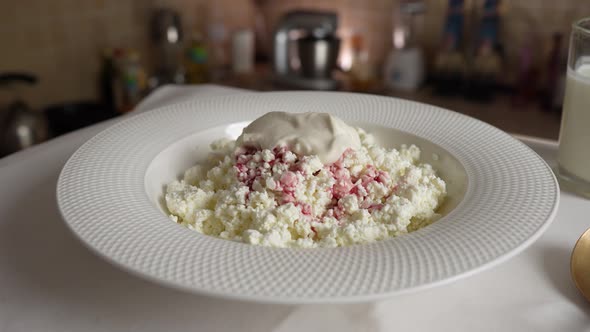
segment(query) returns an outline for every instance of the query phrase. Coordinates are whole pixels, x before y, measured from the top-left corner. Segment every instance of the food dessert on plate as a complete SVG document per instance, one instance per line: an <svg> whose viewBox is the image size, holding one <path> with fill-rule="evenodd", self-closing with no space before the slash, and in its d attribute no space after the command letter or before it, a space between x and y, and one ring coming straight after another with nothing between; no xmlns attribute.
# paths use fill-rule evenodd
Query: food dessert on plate
<svg viewBox="0 0 590 332"><path fill-rule="evenodd" d="M257 119L244 129L242 135L235 141L222 139L212 143L212 151L208 165L196 165L185 172L183 179L171 183L167 186L165 201L172 220L196 231L225 239L266 246L283 247L332 247L371 242L403 234L427 225L440 217L436 212L446 195L446 185L429 164L420 163L419 147L402 145L399 150L379 147L373 136L359 128L350 127L341 120L326 113L293 113L271 112Z"/></svg>

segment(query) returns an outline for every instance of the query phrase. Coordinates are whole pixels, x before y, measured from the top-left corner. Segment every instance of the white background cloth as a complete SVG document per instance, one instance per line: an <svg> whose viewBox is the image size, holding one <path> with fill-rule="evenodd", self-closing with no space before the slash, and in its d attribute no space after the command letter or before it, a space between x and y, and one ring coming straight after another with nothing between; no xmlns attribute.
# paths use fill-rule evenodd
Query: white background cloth
<svg viewBox="0 0 590 332"><path fill-rule="evenodd" d="M59 172L71 154L89 138L120 119L112 120L75 132L0 160L0 332L39 331L272 331L280 332L301 331L590 331L590 306L576 290L569 273L570 254L576 240L590 224L590 201L563 192L557 217L544 235L523 253L496 267L450 284L373 303L338 305L315 305L293 306L249 303L217 299L186 293L161 286L128 274L104 261L89 251L68 231L57 210L55 192ZM207 85L192 87L165 86L152 94L138 107L138 111L147 110L173 102L236 93L252 93L247 91ZM557 146L555 142L520 137L549 162L553 163Z"/></svg>

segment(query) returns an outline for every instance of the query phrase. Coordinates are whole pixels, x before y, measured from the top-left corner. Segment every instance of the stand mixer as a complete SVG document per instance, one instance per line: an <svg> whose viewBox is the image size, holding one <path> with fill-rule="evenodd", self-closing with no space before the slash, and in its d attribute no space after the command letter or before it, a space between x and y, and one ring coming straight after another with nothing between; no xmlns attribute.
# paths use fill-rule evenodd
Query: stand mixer
<svg viewBox="0 0 590 332"><path fill-rule="evenodd" d="M275 76L275 81L279 84L293 88L320 90L335 90L339 84L332 76L332 72L335 68L339 50L340 40L335 35L338 23L337 13L331 12L308 11L292 11L283 16L274 33L273 54L273 68Z"/></svg>

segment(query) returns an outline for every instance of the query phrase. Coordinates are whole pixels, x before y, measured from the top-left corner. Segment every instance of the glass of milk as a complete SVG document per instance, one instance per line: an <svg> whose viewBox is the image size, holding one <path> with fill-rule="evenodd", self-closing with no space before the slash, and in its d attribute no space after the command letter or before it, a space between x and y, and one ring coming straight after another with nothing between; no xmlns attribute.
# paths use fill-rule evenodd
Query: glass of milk
<svg viewBox="0 0 590 332"><path fill-rule="evenodd" d="M590 17L575 22L572 26L572 30L569 49L567 76L559 140L558 159L558 176L563 187L574 191L590 199Z"/></svg>

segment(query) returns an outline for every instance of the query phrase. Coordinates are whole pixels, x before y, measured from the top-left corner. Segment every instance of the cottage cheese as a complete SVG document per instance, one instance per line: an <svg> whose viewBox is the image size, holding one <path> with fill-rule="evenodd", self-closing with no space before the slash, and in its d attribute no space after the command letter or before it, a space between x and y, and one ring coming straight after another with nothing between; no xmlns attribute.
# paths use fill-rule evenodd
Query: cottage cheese
<svg viewBox="0 0 590 332"><path fill-rule="evenodd" d="M431 165L419 163L420 149L414 145L388 150L377 145L373 137L360 129L355 129L359 136L360 147L356 149L347 148L336 162L325 165L317 155L302 155L294 153L284 144L271 149L240 146L235 141L221 140L213 143L210 165L197 165L185 171L184 178L168 184L165 198L172 220L201 233L235 241L258 245L278 247L332 247L371 242L399 235L431 223L439 217L436 210L446 195L445 182L437 176Z"/></svg>

